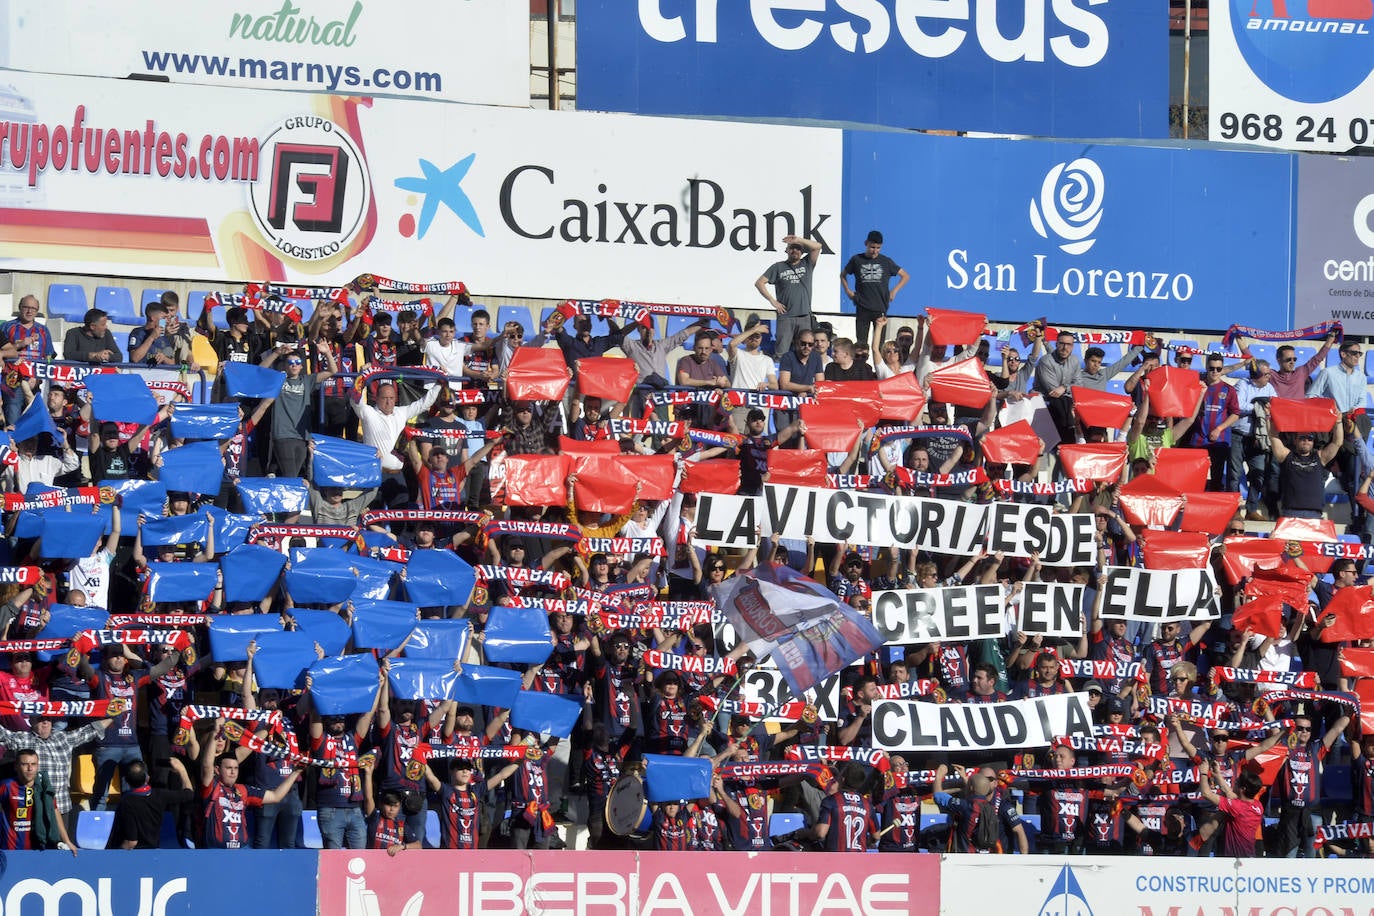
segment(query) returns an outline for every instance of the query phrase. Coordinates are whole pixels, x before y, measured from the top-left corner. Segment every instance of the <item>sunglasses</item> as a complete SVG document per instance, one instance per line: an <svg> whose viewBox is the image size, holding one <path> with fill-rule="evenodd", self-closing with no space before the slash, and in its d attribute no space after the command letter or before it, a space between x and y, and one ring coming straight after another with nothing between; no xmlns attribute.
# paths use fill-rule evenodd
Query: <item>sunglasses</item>
<svg viewBox="0 0 1374 916"><path fill-rule="evenodd" d="M811 347L815 346L814 341L798 341L798 345L802 347Z"/></svg>
<svg viewBox="0 0 1374 916"><path fill-rule="evenodd" d="M1311 726L1295 726L1293 731L1300 732L1310 732L1313 730Z"/></svg>
<svg viewBox="0 0 1374 916"><path fill-rule="evenodd" d="M1170 677L1168 680L1171 682L1181 682L1186 683L1190 681L1191 679L1185 676L1177 676L1175 677Z"/></svg>
<svg viewBox="0 0 1374 916"><path fill-rule="evenodd" d="M1243 535L1246 533L1244 528L1229 528L1226 533L1233 535Z"/></svg>
<svg viewBox="0 0 1374 916"><path fill-rule="evenodd" d="M1342 355L1358 356L1362 355L1362 351L1356 350L1346 350L1342 351Z"/></svg>
<svg viewBox="0 0 1374 916"><path fill-rule="evenodd" d="M712 572L724 572L726 567L722 566L712 566L708 569Z"/></svg>
<svg viewBox="0 0 1374 916"><path fill-rule="evenodd" d="M1295 363L1297 360L1296 356L1290 356L1288 357L1282 357L1279 361L1283 363Z"/></svg>
<svg viewBox="0 0 1374 916"><path fill-rule="evenodd" d="M1224 742L1229 741L1229 735L1211 735L1211 741L1215 743L1220 742Z"/></svg>
<svg viewBox="0 0 1374 916"><path fill-rule="evenodd" d="M295 359L289 359L285 362L288 366L295 365L303 365L303 360L297 358Z"/></svg>

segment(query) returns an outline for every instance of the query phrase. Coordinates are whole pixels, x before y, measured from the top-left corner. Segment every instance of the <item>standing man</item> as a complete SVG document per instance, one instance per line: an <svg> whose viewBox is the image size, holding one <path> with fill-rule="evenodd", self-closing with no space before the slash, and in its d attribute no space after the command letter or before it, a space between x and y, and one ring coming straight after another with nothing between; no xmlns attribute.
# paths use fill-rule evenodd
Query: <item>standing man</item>
<svg viewBox="0 0 1374 916"><path fill-rule="evenodd" d="M1308 396L1312 398L1330 397L1342 415L1345 439L1365 441L1371 429L1371 422L1366 413L1366 381L1363 367L1363 351L1357 340L1347 339L1341 342L1339 363L1324 369L1311 386ZM1336 456L1340 481L1349 500L1351 514L1346 533L1363 534L1366 513L1355 499L1365 472L1360 452L1352 449L1339 449Z"/></svg>
<svg viewBox="0 0 1374 916"><path fill-rule="evenodd" d="M1210 474L1209 489L1215 491L1231 489L1238 484L1229 480L1231 449L1231 428L1241 417L1238 396L1230 384L1224 380L1225 362L1219 353L1208 353L1206 360L1206 385L1201 410L1192 427L1188 443L1190 447L1207 450L1210 461Z"/></svg>
<svg viewBox="0 0 1374 916"><path fill-rule="evenodd" d="M0 326L0 357L25 359L36 362L56 357L56 353L50 332L42 323L38 322L39 304L35 295L25 295L19 300L16 310L16 317ZM10 387L7 382L0 381L0 393L3 397L3 406L6 426L14 426L26 406L21 387Z"/></svg>
<svg viewBox="0 0 1374 916"><path fill-rule="evenodd" d="M841 273L841 280L846 296L854 303L856 315L856 341L867 343L870 327L878 317L885 316L890 304L900 290L910 279L909 274L881 251L884 239L881 231L873 230L868 233L864 252L851 256ZM893 275L899 277L896 286L888 288ZM848 276L855 277L854 288L849 287Z"/></svg>
<svg viewBox="0 0 1374 916"><path fill-rule="evenodd" d="M1071 390L1078 381L1082 368L1080 361L1073 353L1076 337L1071 331L1061 331L1057 336L1054 350L1041 358L1036 368L1036 387L1045 397L1047 407L1062 442L1072 443L1076 442L1076 429Z"/></svg>
<svg viewBox="0 0 1374 916"><path fill-rule="evenodd" d="M813 331L813 318L811 309L812 279L822 248L819 242L794 235L784 236L786 260L774 263L756 280L755 287L779 315L775 340L775 351L785 353L791 349L793 337L801 331ZM773 285L775 292L768 291L769 284Z"/></svg>

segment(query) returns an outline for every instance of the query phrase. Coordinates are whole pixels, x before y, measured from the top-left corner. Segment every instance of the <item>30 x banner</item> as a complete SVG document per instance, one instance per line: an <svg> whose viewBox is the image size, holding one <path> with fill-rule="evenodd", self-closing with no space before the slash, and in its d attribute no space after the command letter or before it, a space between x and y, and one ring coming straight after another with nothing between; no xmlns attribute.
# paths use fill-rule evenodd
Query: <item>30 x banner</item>
<svg viewBox="0 0 1374 916"><path fill-rule="evenodd" d="M730 547L755 546L759 532L803 539L811 535L819 540L884 547L915 547L941 553L972 555L982 549L1024 558L1038 552L1042 565L1073 566L1093 563L1095 526L1092 515L1055 513L1050 506L1003 503L982 506L958 501L835 490L820 490L767 484L761 497L700 493L696 519L696 536L699 543Z"/></svg>

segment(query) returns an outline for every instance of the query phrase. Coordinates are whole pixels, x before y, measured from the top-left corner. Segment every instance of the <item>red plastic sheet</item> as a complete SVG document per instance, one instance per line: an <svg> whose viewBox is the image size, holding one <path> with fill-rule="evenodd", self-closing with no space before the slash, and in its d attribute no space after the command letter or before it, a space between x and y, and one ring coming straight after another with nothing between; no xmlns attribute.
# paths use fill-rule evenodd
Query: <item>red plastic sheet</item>
<svg viewBox="0 0 1374 916"><path fill-rule="evenodd" d="M825 487L827 468L825 452L818 449L779 449L775 448L768 451L768 483L812 487Z"/></svg>
<svg viewBox="0 0 1374 916"><path fill-rule="evenodd" d="M560 453L573 456L596 454L620 454L621 450L618 442L614 440L597 440L587 441L574 439L564 436L560 436Z"/></svg>
<svg viewBox="0 0 1374 916"><path fill-rule="evenodd" d="M623 462L620 455L593 454L578 456L573 459L573 469L576 475L574 491L575 503L580 510L621 515L630 513L636 497L636 479Z"/></svg>
<svg viewBox="0 0 1374 916"><path fill-rule="evenodd" d="M570 372L561 351L555 348L520 347L511 359L507 374L507 395L510 400L558 400L563 397L569 384Z"/></svg>
<svg viewBox="0 0 1374 916"><path fill-rule="evenodd" d="M1144 380L1149 398L1149 413L1154 416L1170 418L1191 416L1206 389L1195 371L1171 366L1163 366L1148 373Z"/></svg>
<svg viewBox="0 0 1374 916"><path fill-rule="evenodd" d="M1071 390L1075 410L1084 426L1118 429L1124 426L1130 418L1134 404L1132 398L1128 395L1075 386Z"/></svg>
<svg viewBox="0 0 1374 916"><path fill-rule="evenodd" d="M987 322L986 315L942 308L928 307L926 311L929 318L929 332L932 343L937 346L962 346L976 343L986 328Z"/></svg>
<svg viewBox="0 0 1374 916"><path fill-rule="evenodd" d="M738 459L711 459L699 462L688 462L684 464L685 473L680 485L681 490L688 493L705 492L727 494L734 494L738 492L740 484L740 469Z"/></svg>
<svg viewBox="0 0 1374 916"><path fill-rule="evenodd" d="M585 396L593 396L621 403L627 402L638 379L638 369L633 360L625 357L588 357L578 360L578 373L577 378L578 390Z"/></svg>
<svg viewBox="0 0 1374 916"><path fill-rule="evenodd" d="M1128 448L1125 442L1107 443L1061 444L1058 453L1066 476L1094 481L1118 481L1125 466Z"/></svg>
<svg viewBox="0 0 1374 916"><path fill-rule="evenodd" d="M821 404L833 407L840 406L850 411L852 419L863 419L865 428L873 427L881 417L880 383L876 381L818 381L815 386L815 396Z"/></svg>
<svg viewBox="0 0 1374 916"><path fill-rule="evenodd" d="M1217 535L1225 531L1227 525L1234 516L1240 504L1241 494L1233 492L1187 492L1180 526L1183 531L1202 532Z"/></svg>
<svg viewBox="0 0 1374 916"><path fill-rule="evenodd" d="M1269 403L1273 428L1279 433L1313 432L1311 433L1331 431L1340 416L1334 400L1327 398L1310 398L1302 399L1272 398Z"/></svg>
<svg viewBox="0 0 1374 916"><path fill-rule="evenodd" d="M1043 448L1043 443L1029 422L1024 419L989 432L984 436L982 443L986 462L1001 464L1033 464L1037 462Z"/></svg>
<svg viewBox="0 0 1374 916"><path fill-rule="evenodd" d="M822 402L801 405L799 409L800 420L806 425L805 446L829 452L848 452L863 430L872 426L875 421L860 425L861 418L856 418L851 402L843 400L836 402Z"/></svg>
<svg viewBox="0 0 1374 916"><path fill-rule="evenodd" d="M1183 493L1202 491L1206 490L1210 466L1210 456L1207 450L1175 447L1160 449L1156 454L1154 475L1165 484Z"/></svg>
<svg viewBox="0 0 1374 916"><path fill-rule="evenodd" d="M1236 584L1242 579L1252 574L1255 569L1261 566L1276 566L1284 550L1284 543L1278 540L1246 536L1232 536L1224 539L1225 553L1223 559L1223 567L1231 584Z"/></svg>
<svg viewBox="0 0 1374 916"><path fill-rule="evenodd" d="M881 418L906 423L914 423L925 408L926 396L914 372L904 372L888 379L878 382Z"/></svg>
<svg viewBox="0 0 1374 916"><path fill-rule="evenodd" d="M1318 638L1325 642L1349 641L1374 638L1374 590L1369 586L1353 586L1337 590L1331 601L1323 611L1322 618L1332 615L1336 616L1336 623L1328 627L1317 629Z"/></svg>
<svg viewBox="0 0 1374 916"><path fill-rule="evenodd" d="M1163 527L1169 525L1183 506L1182 493L1149 474L1139 476L1120 488L1118 495L1123 514L1129 523L1136 525Z"/></svg>
<svg viewBox="0 0 1374 916"><path fill-rule="evenodd" d="M1254 633L1268 637L1280 638L1283 634L1282 615L1284 601L1281 596L1271 595L1253 599L1237 608L1234 613L1232 626L1235 631L1243 631L1248 628Z"/></svg>
<svg viewBox="0 0 1374 916"><path fill-rule="evenodd" d="M934 369L928 376L932 399L944 403L976 408L983 408L992 396L991 382L979 360L970 358Z"/></svg>
<svg viewBox="0 0 1374 916"><path fill-rule="evenodd" d="M1146 568L1165 570L1198 569L1206 567L1211 549L1210 541L1207 535L1199 533L1158 530L1150 530L1143 534L1143 549Z"/></svg>
<svg viewBox="0 0 1374 916"><path fill-rule="evenodd" d="M620 459L622 465L640 485L640 500L659 500L670 499L675 495L674 484L676 476L676 468L672 454L662 455L622 455Z"/></svg>
<svg viewBox="0 0 1374 916"><path fill-rule="evenodd" d="M572 468L573 459L565 455L510 455L505 460L506 481L505 486L507 504L519 506L563 506L567 503L566 479Z"/></svg>

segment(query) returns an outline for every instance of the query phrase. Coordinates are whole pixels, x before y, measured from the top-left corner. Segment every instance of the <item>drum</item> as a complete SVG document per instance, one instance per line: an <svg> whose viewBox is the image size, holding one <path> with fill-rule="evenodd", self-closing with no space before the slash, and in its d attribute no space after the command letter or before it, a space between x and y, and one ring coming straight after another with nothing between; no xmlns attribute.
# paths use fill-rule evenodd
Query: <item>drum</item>
<svg viewBox="0 0 1374 916"><path fill-rule="evenodd" d="M608 829L620 836L638 836L647 835L651 829L653 817L646 800L643 779L638 774L624 774L616 781L608 795L605 804L605 819Z"/></svg>

